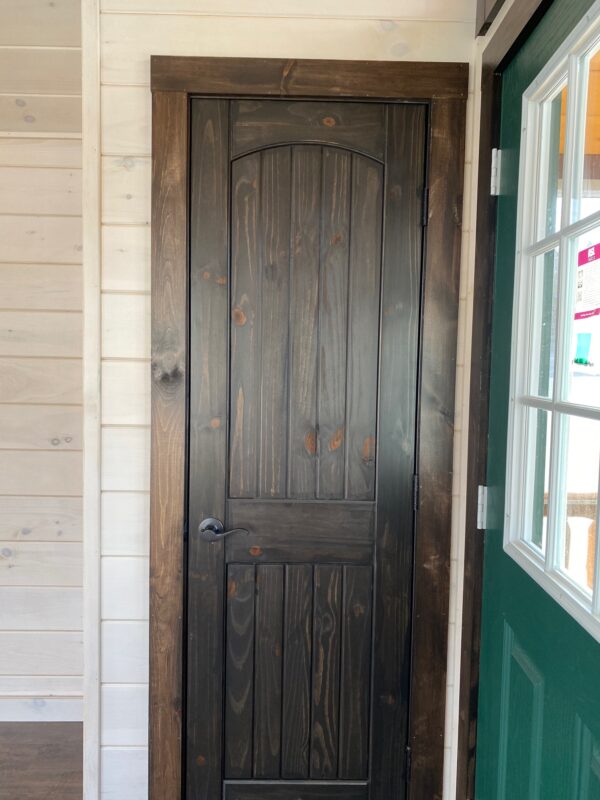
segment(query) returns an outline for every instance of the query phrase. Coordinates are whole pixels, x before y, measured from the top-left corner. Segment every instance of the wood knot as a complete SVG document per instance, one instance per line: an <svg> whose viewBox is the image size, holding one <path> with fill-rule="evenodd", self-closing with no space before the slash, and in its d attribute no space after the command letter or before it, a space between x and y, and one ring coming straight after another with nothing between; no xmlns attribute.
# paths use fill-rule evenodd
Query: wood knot
<svg viewBox="0 0 600 800"><path fill-rule="evenodd" d="M227 589L227 593L228 597L233 598L237 596L237 585L235 581L233 580L229 580L228 583Z"/></svg>
<svg viewBox="0 0 600 800"><path fill-rule="evenodd" d="M336 123L336 121L334 117L330 116L325 116L322 121L325 126L330 128L335 127Z"/></svg>
<svg viewBox="0 0 600 800"><path fill-rule="evenodd" d="M357 618L362 617L365 613L365 609L363 605L358 603L353 606L353 612L355 617Z"/></svg>
<svg viewBox="0 0 600 800"><path fill-rule="evenodd" d="M217 276L215 280L218 285L226 285L227 283L227 277L225 276Z"/></svg>
<svg viewBox="0 0 600 800"><path fill-rule="evenodd" d="M233 322L236 326L240 327L245 325L247 321L247 317L243 311L238 305L233 308L232 315Z"/></svg>
<svg viewBox="0 0 600 800"><path fill-rule="evenodd" d="M317 439L315 430L311 430L306 433L304 440L304 444L306 452L313 457L316 453L317 447Z"/></svg>
<svg viewBox="0 0 600 800"><path fill-rule="evenodd" d="M202 274L202 278L205 280L209 280L211 277L211 272L207 270L205 270Z"/></svg>
<svg viewBox="0 0 600 800"><path fill-rule="evenodd" d="M210 420L210 427L215 430L220 428L221 424L221 422L220 418L216 417Z"/></svg>
<svg viewBox="0 0 600 800"><path fill-rule="evenodd" d="M171 383L180 379L183 375L183 366L181 360L181 354L178 352L169 351L154 357L151 364L152 376L155 382L166 383Z"/></svg>
<svg viewBox="0 0 600 800"><path fill-rule="evenodd" d="M342 240L342 234L338 232L332 237L331 241L331 245L335 245L339 244Z"/></svg>
<svg viewBox="0 0 600 800"><path fill-rule="evenodd" d="M202 755L198 755L196 761L197 765L202 767L206 765L206 758Z"/></svg>
<svg viewBox="0 0 600 800"><path fill-rule="evenodd" d="M254 557L258 557L262 555L262 550L259 546L254 546L249 549L249 551L250 555Z"/></svg>
<svg viewBox="0 0 600 800"><path fill-rule="evenodd" d="M362 459L365 464L370 464L374 462L375 450L375 436L369 436L364 439L361 454Z"/></svg>
<svg viewBox="0 0 600 800"><path fill-rule="evenodd" d="M344 436L344 431L340 426L334 433L330 439L329 444L329 450L334 451L338 450L341 446L343 442Z"/></svg>

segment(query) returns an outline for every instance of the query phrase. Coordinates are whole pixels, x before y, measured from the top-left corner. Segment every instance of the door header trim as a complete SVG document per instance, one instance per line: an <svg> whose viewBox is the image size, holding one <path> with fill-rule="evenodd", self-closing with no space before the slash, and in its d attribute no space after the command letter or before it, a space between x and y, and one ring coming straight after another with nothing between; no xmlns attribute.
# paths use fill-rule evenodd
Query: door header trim
<svg viewBox="0 0 600 800"><path fill-rule="evenodd" d="M240 94L278 97L349 98L388 100L427 100L447 98L466 98L468 91L468 63L315 60L311 59L237 58L203 57L151 56L151 91L183 91L189 94L228 96Z"/></svg>

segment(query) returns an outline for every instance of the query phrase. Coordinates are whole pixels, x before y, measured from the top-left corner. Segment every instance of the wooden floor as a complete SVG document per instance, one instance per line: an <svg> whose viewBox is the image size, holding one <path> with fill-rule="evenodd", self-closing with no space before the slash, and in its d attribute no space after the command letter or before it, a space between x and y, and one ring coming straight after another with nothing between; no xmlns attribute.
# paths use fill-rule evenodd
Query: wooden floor
<svg viewBox="0 0 600 800"><path fill-rule="evenodd" d="M82 800L82 738L83 732L81 723L39 723L35 722L23 723L0 723L0 800Z"/></svg>

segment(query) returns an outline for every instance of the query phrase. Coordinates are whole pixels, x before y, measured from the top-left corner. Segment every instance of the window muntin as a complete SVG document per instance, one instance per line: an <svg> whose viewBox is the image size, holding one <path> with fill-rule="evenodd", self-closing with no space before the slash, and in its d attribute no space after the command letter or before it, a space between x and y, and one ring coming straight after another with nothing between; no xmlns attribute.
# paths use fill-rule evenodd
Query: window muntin
<svg viewBox="0 0 600 800"><path fill-rule="evenodd" d="M508 443L505 550L600 641L600 561L598 493L600 478L600 16L597 2L595 14L590 13L524 95L517 245L517 264L513 320L511 397Z"/></svg>

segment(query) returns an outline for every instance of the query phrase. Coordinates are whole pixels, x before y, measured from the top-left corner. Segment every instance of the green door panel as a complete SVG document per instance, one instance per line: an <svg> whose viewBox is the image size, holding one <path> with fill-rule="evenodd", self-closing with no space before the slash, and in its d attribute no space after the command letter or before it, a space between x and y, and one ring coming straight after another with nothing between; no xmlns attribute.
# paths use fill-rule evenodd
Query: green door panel
<svg viewBox="0 0 600 800"><path fill-rule="evenodd" d="M503 73L501 131L503 195L498 199L498 227L494 295L488 475L493 518L485 536L483 612L477 755L476 800L600 800L600 646L503 551L502 528L505 480L517 202L522 94L591 5L591 0L554 0L547 12Z"/></svg>

